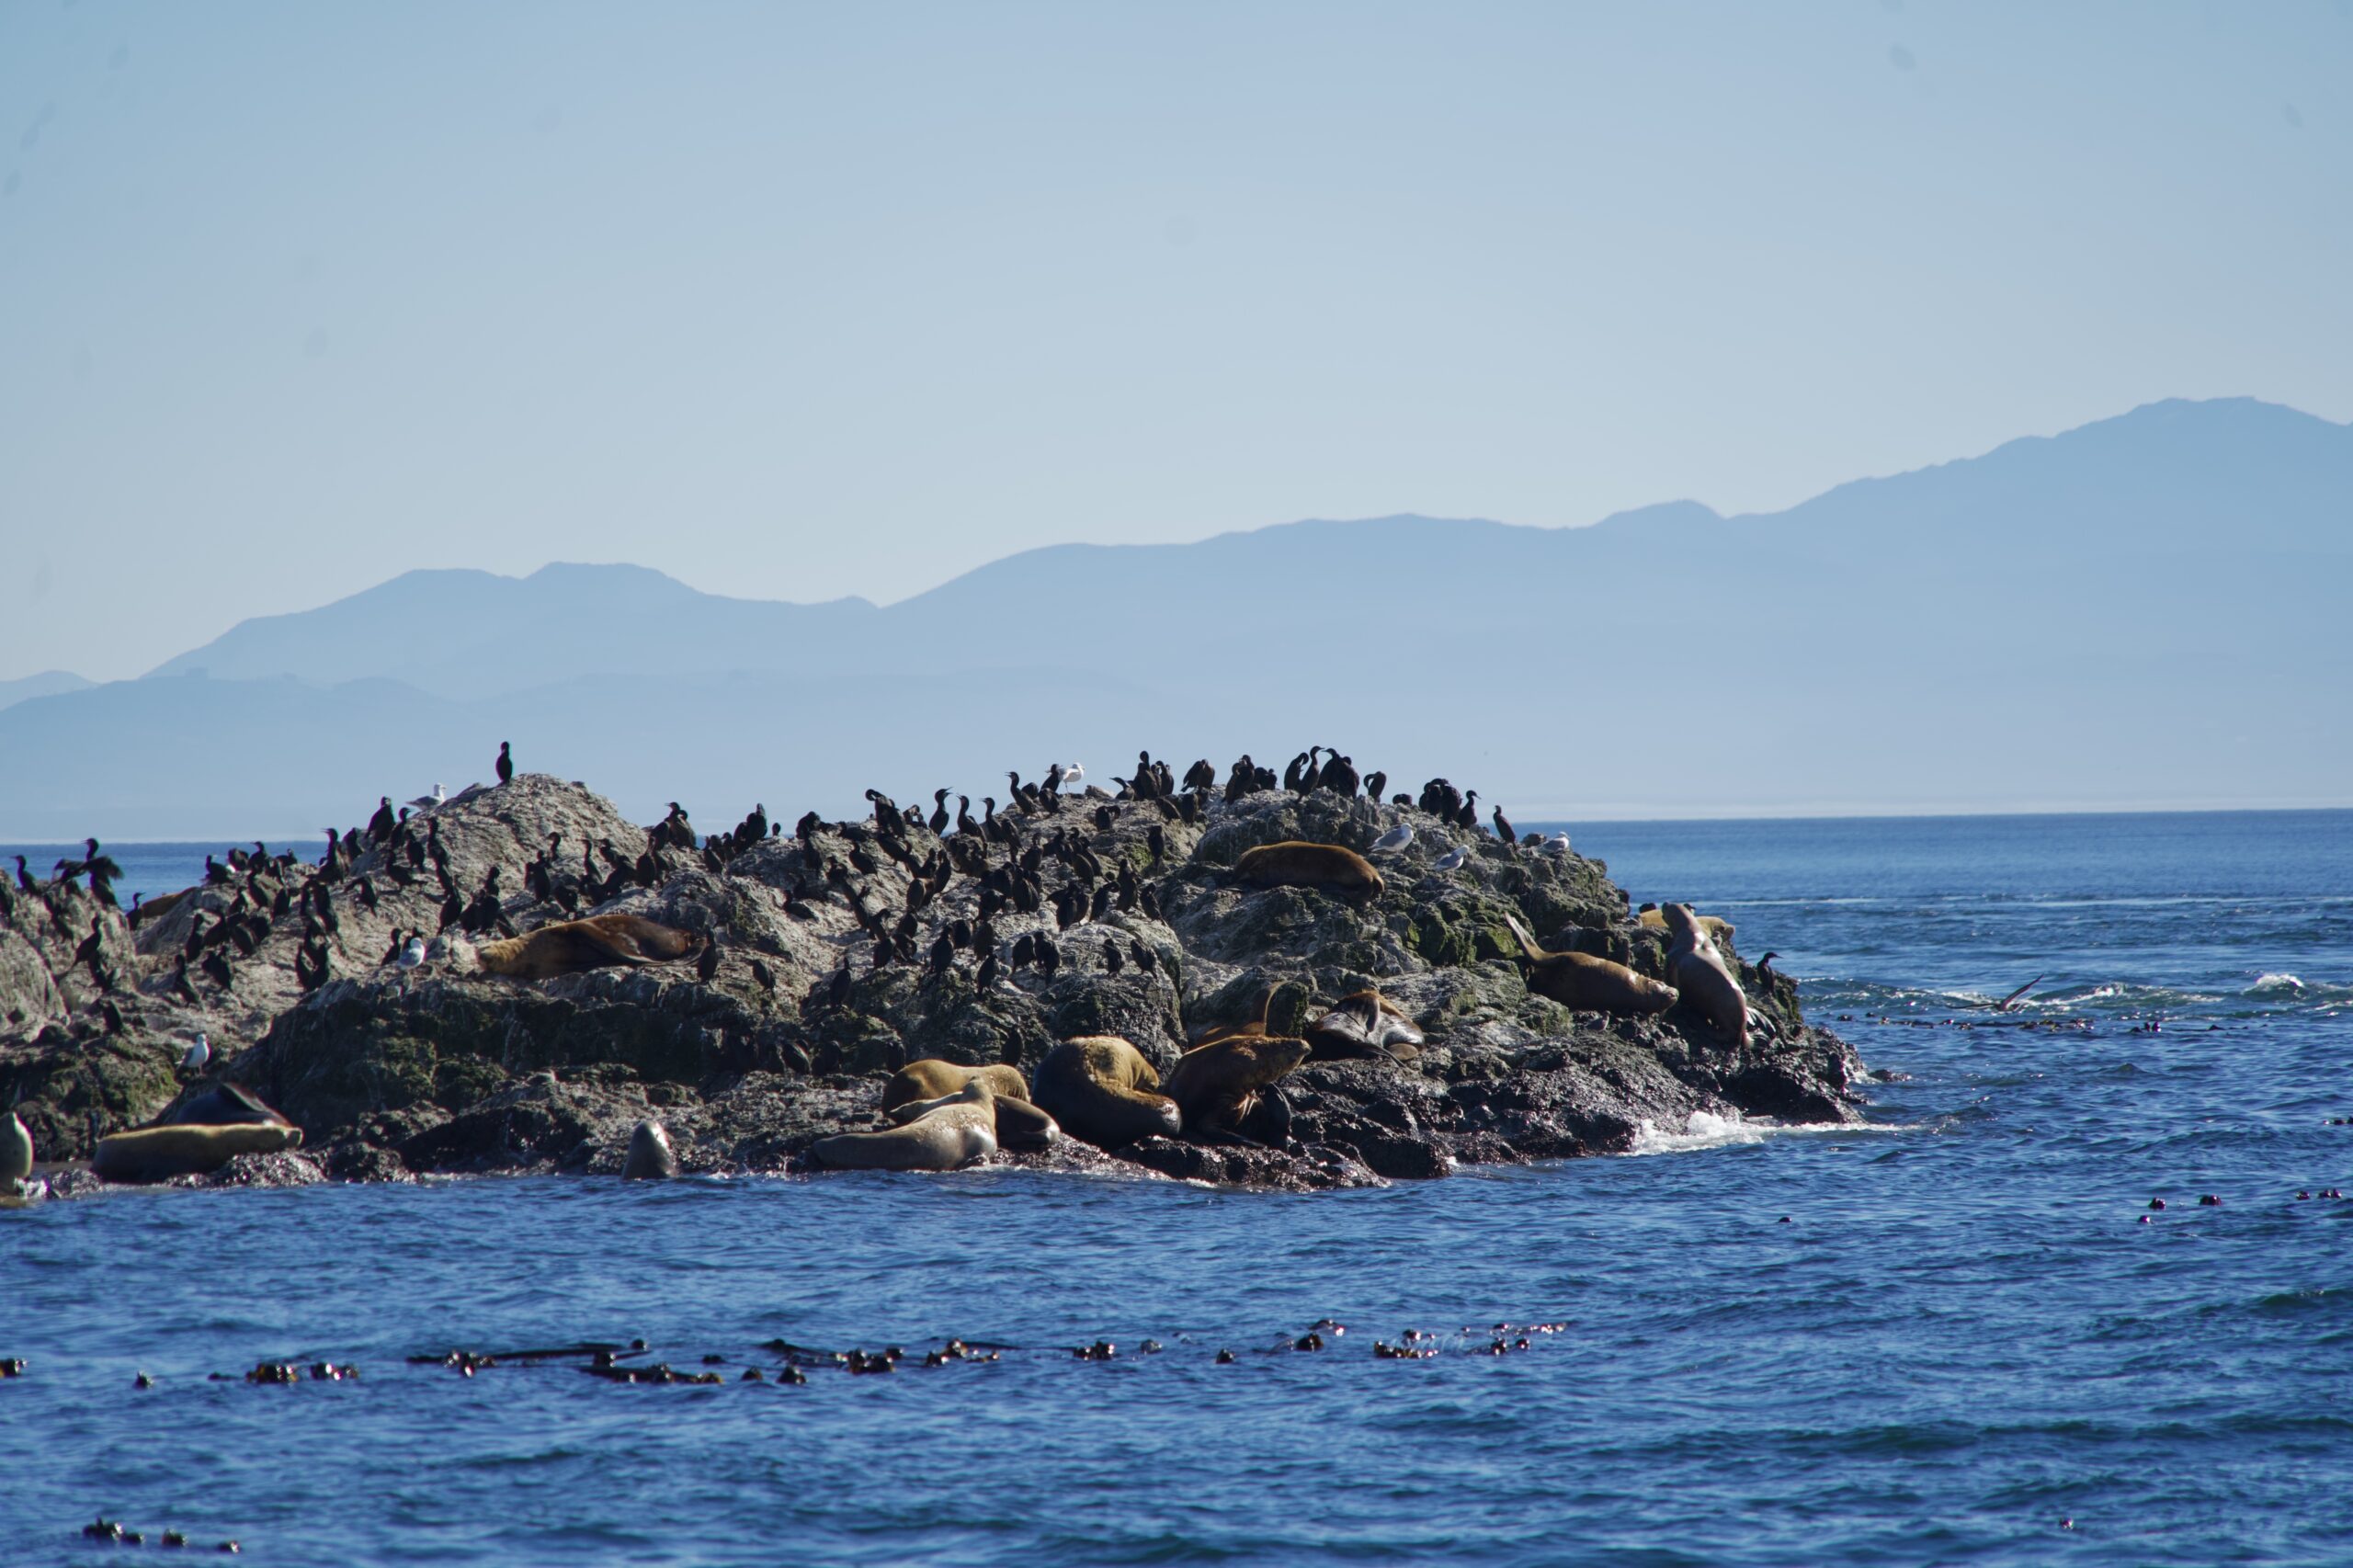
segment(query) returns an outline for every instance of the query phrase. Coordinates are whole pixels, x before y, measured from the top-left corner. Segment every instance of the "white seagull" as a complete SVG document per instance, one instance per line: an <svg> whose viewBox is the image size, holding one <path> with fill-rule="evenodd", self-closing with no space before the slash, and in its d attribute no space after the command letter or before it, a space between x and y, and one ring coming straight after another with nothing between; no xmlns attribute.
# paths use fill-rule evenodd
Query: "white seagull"
<svg viewBox="0 0 2353 1568"><path fill-rule="evenodd" d="M1565 856L1573 853L1569 835L1565 832L1555 834L1544 841L1541 846L1543 852L1557 856Z"/></svg>
<svg viewBox="0 0 2353 1568"><path fill-rule="evenodd" d="M1435 869L1449 871L1461 867L1469 858L1469 850L1458 846L1438 858L1433 864Z"/></svg>
<svg viewBox="0 0 2353 1568"><path fill-rule="evenodd" d="M1370 846L1373 853L1384 853L1401 850L1410 845L1414 837L1414 829L1408 824L1401 824L1380 836Z"/></svg>
<svg viewBox="0 0 2353 1568"><path fill-rule="evenodd" d="M182 1073L192 1074L201 1071L209 1061L210 1053L208 1036L200 1031L196 1041L186 1049L180 1064Z"/></svg>
<svg viewBox="0 0 2353 1568"><path fill-rule="evenodd" d="M1062 781L1064 785L1081 781L1086 778L1086 772L1082 763L1073 762L1063 766Z"/></svg>
<svg viewBox="0 0 2353 1568"><path fill-rule="evenodd" d="M395 961L403 978L404 993L407 990L411 975L425 962L426 954L426 943L420 933L413 932L400 952Z"/></svg>
<svg viewBox="0 0 2353 1568"><path fill-rule="evenodd" d="M447 792L444 784L437 782L430 795L418 797L407 803L414 809L426 812L436 810L447 801Z"/></svg>

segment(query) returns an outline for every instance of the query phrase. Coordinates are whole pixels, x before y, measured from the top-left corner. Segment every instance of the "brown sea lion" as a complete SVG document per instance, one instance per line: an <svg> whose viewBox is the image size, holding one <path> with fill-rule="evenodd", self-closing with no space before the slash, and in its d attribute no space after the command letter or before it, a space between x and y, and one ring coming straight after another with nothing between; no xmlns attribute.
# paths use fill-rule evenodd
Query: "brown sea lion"
<svg viewBox="0 0 2353 1568"><path fill-rule="evenodd" d="M995 1098L986 1082L976 1078L905 1124L881 1131L844 1133L817 1142L809 1152L820 1165L837 1169L858 1169L951 1171L996 1153Z"/></svg>
<svg viewBox="0 0 2353 1568"><path fill-rule="evenodd" d="M1208 1025L1193 1032L1188 1045L1194 1048L1224 1039L1245 1036L1265 1036L1269 1032L1268 1023L1272 1004L1286 983L1275 982L1265 986L1257 1001L1252 1017L1239 1024Z"/></svg>
<svg viewBox="0 0 2353 1568"><path fill-rule="evenodd" d="M932 1100L959 1092L974 1078L984 1080L998 1098L1030 1099L1029 1086L1017 1069L1003 1063L972 1067L940 1059L917 1059L896 1071L885 1085L881 1104L885 1111L915 1102Z"/></svg>
<svg viewBox="0 0 2353 1568"><path fill-rule="evenodd" d="M1317 1060L1383 1057L1404 1062L1416 1060L1427 1037L1395 1005L1373 988L1353 993L1307 1026L1305 1036Z"/></svg>
<svg viewBox="0 0 2353 1568"><path fill-rule="evenodd" d="M291 1125L287 1119L240 1085L224 1080L216 1082L166 1111L153 1125L196 1125L217 1126L245 1124Z"/></svg>
<svg viewBox="0 0 2353 1568"><path fill-rule="evenodd" d="M209 1174L239 1154L277 1153L301 1145L303 1136L300 1128L274 1123L246 1123L221 1126L178 1125L156 1127L114 1134L99 1141L91 1162L94 1172L105 1180L127 1183L158 1182L176 1176Z"/></svg>
<svg viewBox="0 0 2353 1568"><path fill-rule="evenodd" d="M1071 1134L1104 1148L1116 1148L1148 1136L1177 1134L1184 1124L1176 1101L1153 1091L1160 1086L1159 1074L1130 1041L1116 1036L1086 1036L1060 1042L1049 1051L1037 1068L1034 1102Z"/></svg>
<svg viewBox="0 0 2353 1568"><path fill-rule="evenodd" d="M1518 918L1506 915L1506 923L1521 946L1529 967L1529 988L1573 1009L1638 1015L1655 1014L1674 1005L1678 996L1676 988L1641 974L1627 966L1592 955L1572 952L1552 952L1542 949Z"/></svg>
<svg viewBox="0 0 2353 1568"><path fill-rule="evenodd" d="M1233 1136L1228 1129L1256 1106L1260 1091L1306 1062L1311 1049L1305 1040L1279 1037L1233 1037L1187 1051L1171 1070L1166 1084L1168 1094L1178 1105L1186 1131L1196 1136Z"/></svg>
<svg viewBox="0 0 2353 1568"><path fill-rule="evenodd" d="M475 949L482 971L519 979L541 980L608 966L641 966L671 961L698 953L708 939L634 915L610 914L547 925L518 937L480 943Z"/></svg>
<svg viewBox="0 0 2353 1568"><path fill-rule="evenodd" d="M1697 915L1697 919L1711 938L1717 940L1729 940L1735 935L1736 927L1731 923L1714 915ZM1670 927L1662 909L1658 905L1646 903L1638 911L1637 920L1640 925L1654 930L1669 931Z"/></svg>
<svg viewBox="0 0 2353 1568"><path fill-rule="evenodd" d="M1049 1148L1062 1134L1053 1118L1027 1098L1027 1087L1020 1096L994 1094L995 1082L985 1077L979 1080L991 1085L995 1115L995 1136L999 1149L1036 1151ZM885 1115L893 1122L904 1125L955 1101L961 1089L929 1099L904 1102L885 1108ZM1011 1074L1009 1067L998 1070Z"/></svg>
<svg viewBox="0 0 2353 1568"><path fill-rule="evenodd" d="M1670 937L1666 968L1684 1001L1707 1017L1727 1044L1739 1045L1745 1041L1748 1018L1747 997L1715 948L1702 921L1687 904L1668 903L1662 911Z"/></svg>
<svg viewBox="0 0 2353 1568"><path fill-rule="evenodd" d="M1237 859L1234 869L1241 878L1260 887L1296 886L1320 889L1355 897L1378 896L1385 887L1380 872L1360 855L1341 846L1299 841L1286 841L1251 847Z"/></svg>

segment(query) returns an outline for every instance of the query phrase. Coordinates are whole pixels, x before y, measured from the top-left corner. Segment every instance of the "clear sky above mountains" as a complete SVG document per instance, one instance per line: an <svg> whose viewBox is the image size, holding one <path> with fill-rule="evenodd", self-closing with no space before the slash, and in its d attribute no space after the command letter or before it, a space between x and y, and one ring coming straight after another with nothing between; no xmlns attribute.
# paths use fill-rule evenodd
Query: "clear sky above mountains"
<svg viewBox="0 0 2353 1568"><path fill-rule="evenodd" d="M2095 5L902 6L108 5L0 7L0 678L59 665L102 678L135 674L247 617L318 604L421 564L527 572L551 559L642 561L705 590L767 598L899 597L1040 543L1183 540L1302 517L1424 512L1560 525L1687 494L1728 511L1779 508L1846 479L1940 460L2169 396L2258 395L2346 421L2353 403L2353 6Z"/></svg>

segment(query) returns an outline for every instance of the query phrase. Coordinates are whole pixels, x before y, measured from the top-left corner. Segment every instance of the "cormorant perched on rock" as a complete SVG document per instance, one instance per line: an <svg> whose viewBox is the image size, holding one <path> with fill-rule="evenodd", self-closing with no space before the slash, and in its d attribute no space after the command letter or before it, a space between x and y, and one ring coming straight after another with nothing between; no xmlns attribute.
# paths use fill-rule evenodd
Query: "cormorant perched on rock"
<svg viewBox="0 0 2353 1568"><path fill-rule="evenodd" d="M1517 835L1510 823L1497 806L1491 811L1496 834L1506 846L1516 847L1518 843Z"/></svg>
<svg viewBox="0 0 2353 1568"><path fill-rule="evenodd" d="M209 853L206 857L206 874L205 881L208 885L224 885L232 880L232 873L229 868L220 863Z"/></svg>
<svg viewBox="0 0 2353 1568"><path fill-rule="evenodd" d="M935 835L944 835L952 819L944 803L949 790L944 787L935 790L935 809L930 814L927 825Z"/></svg>
<svg viewBox="0 0 2353 1568"><path fill-rule="evenodd" d="M1387 782L1387 777L1384 771L1376 771L1366 776L1363 780L1363 786L1367 798L1378 803Z"/></svg>
<svg viewBox="0 0 2353 1568"><path fill-rule="evenodd" d="M697 961L697 974L699 981L707 984L715 980L719 970L721 943L714 937L707 941Z"/></svg>
<svg viewBox="0 0 2353 1568"><path fill-rule="evenodd" d="M232 972L225 954L217 948L206 955L199 966L204 972L224 990L231 986Z"/></svg>
<svg viewBox="0 0 2353 1568"><path fill-rule="evenodd" d="M502 741L495 765L495 771L500 785L505 785L512 781L514 770L509 742Z"/></svg>
<svg viewBox="0 0 2353 1568"><path fill-rule="evenodd" d="M813 836L822 821L817 812L813 810L806 812L796 824L795 835L804 846L813 846Z"/></svg>
<svg viewBox="0 0 2353 1568"><path fill-rule="evenodd" d="M1459 826L1475 832L1479 825L1474 805L1479 792L1475 789L1466 792L1463 802L1455 819Z"/></svg>
<svg viewBox="0 0 2353 1568"><path fill-rule="evenodd" d="M1183 784L1187 790L1213 788L1216 782L1216 771L1205 757L1196 761L1184 776Z"/></svg>
<svg viewBox="0 0 2353 1568"><path fill-rule="evenodd" d="M1320 777L1320 787L1353 798L1358 784L1358 776L1350 759L1335 752L1324 765Z"/></svg>
<svg viewBox="0 0 2353 1568"><path fill-rule="evenodd" d="M17 883L22 892L35 894L39 890L37 881L29 876L25 855L15 856Z"/></svg>
<svg viewBox="0 0 2353 1568"><path fill-rule="evenodd" d="M1107 938L1104 944L1105 967L1107 974L1116 977L1123 971L1124 961L1116 941Z"/></svg>
<svg viewBox="0 0 2353 1568"><path fill-rule="evenodd" d="M368 824L367 835L371 842L381 844L388 838L397 824L396 819L388 795L380 797L380 806Z"/></svg>
<svg viewBox="0 0 2353 1568"><path fill-rule="evenodd" d="M100 964L104 926L103 916L93 915L88 934L78 946L73 959L74 966L89 965L95 978Z"/></svg>

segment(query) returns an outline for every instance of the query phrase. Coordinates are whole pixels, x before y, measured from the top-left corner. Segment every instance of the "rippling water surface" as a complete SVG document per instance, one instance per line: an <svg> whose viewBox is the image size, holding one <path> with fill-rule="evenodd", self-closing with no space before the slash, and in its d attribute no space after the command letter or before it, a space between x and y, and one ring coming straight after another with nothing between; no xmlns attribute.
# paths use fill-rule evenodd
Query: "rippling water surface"
<svg viewBox="0 0 2353 1568"><path fill-rule="evenodd" d="M1379 1191L1295 1198L1010 1173L676 1183L497 1179L272 1192L132 1192L0 1214L0 1353L28 1364L0 1385L0 1563L117 1561L77 1531L97 1515L274 1562L1290 1562L1311 1557L1528 1563L2328 1562L2353 1558L2353 1203L2296 1194L2353 1184L2352 1084L2353 812L1593 826L1572 830L1641 899L1688 897L1736 921L1742 949L1803 977L1808 1006L1902 1080L1876 1086L1869 1129L1788 1132L1716 1121L1654 1131L1640 1156L1494 1171ZM723 1372L722 1386L616 1386L561 1363L494 1366L468 1378L410 1355L641 1338L674 1368ZM999 1360L782 1385L735 1381L780 1362L763 1342L922 1352L953 1336L1003 1347ZM207 1379L267 1359L357 1363L358 1380L270 1388ZM1376 1359L1409 1328L1436 1335L1433 1359ZM1982 1004L2040 974L2022 1014L1997 1019ZM1283 1348L1326 1317L1323 1351ZM1100 1337L1118 1346L1108 1364L1070 1355Z"/></svg>

